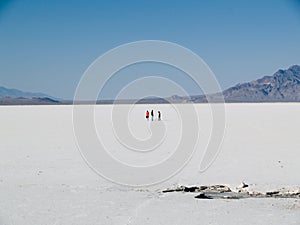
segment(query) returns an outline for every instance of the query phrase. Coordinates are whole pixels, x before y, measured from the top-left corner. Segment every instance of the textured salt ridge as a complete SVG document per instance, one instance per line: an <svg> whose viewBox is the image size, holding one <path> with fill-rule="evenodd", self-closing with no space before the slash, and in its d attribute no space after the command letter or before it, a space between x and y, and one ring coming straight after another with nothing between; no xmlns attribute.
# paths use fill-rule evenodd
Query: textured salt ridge
<svg viewBox="0 0 300 225"><path fill-rule="evenodd" d="M225 185L193 186L188 187L186 186L181 186L174 188L170 188L162 191L163 193L176 192L181 192L200 193L194 197L196 198L203 199L231 199L254 198L300 198L300 189L292 190L283 188L276 190L272 190L264 192L257 191L247 190L248 185L244 184L241 187L231 188Z"/></svg>

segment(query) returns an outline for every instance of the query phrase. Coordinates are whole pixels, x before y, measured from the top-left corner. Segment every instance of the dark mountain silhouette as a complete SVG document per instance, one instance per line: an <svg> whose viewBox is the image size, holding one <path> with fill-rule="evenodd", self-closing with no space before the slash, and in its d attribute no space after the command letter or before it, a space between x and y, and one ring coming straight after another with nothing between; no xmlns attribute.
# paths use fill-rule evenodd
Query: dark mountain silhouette
<svg viewBox="0 0 300 225"><path fill-rule="evenodd" d="M300 66L295 65L285 70L279 69L274 75L270 76L264 76L263 78L250 82L235 85L235 86L223 91L223 94L226 102L300 102Z"/></svg>
<svg viewBox="0 0 300 225"><path fill-rule="evenodd" d="M300 65L295 65L285 70L281 69L271 76L265 76L260 79L253 81L239 84L227 89L221 93L212 94L207 96L203 95L191 96L181 96L175 95L168 98L148 98L137 100L132 99L124 100L98 100L96 104L111 104L115 103L120 104L154 104L177 103L206 103L208 98L210 102L220 102L220 97L223 94L225 102L300 102ZM69 100L59 100L42 93L37 93L25 92L15 89L11 89L0 87L0 105L31 105L54 104L73 104L73 101ZM94 104L94 101L80 101L75 104Z"/></svg>
<svg viewBox="0 0 300 225"><path fill-rule="evenodd" d="M51 97L48 95L42 93L38 93L26 92L15 89L11 89L3 87L0 87L0 105L32 105L59 104L60 102L55 98Z"/></svg>
<svg viewBox="0 0 300 225"><path fill-rule="evenodd" d="M232 87L225 90L221 93L218 93L205 96L206 95L200 95L196 96L186 97L190 102L199 103L207 102L207 98L212 102L220 102L220 97L223 93L223 95L225 102L300 102L300 66L295 65L285 70L280 69L276 73L271 76L265 76L257 80L249 82L244 83L240 83Z"/></svg>
<svg viewBox="0 0 300 225"><path fill-rule="evenodd" d="M6 97L15 98L53 98L48 95L42 93L38 93L26 92L15 89L5 88L7 87L1 87L0 85L0 98Z"/></svg>
<svg viewBox="0 0 300 225"><path fill-rule="evenodd" d="M49 105L60 104L60 102L56 100L54 100L50 98L26 98L18 97L20 98L3 97L5 98L0 98L0 105Z"/></svg>

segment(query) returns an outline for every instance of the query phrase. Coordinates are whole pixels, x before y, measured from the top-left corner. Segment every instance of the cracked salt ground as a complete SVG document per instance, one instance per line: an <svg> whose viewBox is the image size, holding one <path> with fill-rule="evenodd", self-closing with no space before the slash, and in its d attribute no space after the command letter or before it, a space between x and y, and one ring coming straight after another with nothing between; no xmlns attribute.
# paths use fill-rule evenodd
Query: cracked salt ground
<svg viewBox="0 0 300 225"><path fill-rule="evenodd" d="M300 183L299 168L300 148L299 135L300 119L300 104L226 104L226 134L222 148L216 160L208 170L203 173L197 171L200 159L196 155L180 174L157 187L126 188L107 181L93 172L82 159L74 141L72 122L72 106L46 106L6 107L0 110L1 137L0 148L0 225L118 225L122 224L139 225L151 225L155 224L172 225L180 224L241 225L264 224L280 225L284 224L293 225L300 225L300 198L276 198L276 191L283 192L289 191L296 196ZM258 191L275 197L228 199L213 199L203 200L193 198L203 191L195 192L179 192L161 193L169 187L176 187L180 184L187 185L186 190L193 191L192 184L227 184L214 187L224 191L229 187L233 192L237 191L233 188L243 180L250 186L241 190L251 193ZM199 115L202 135L209 129L208 120L210 112L207 105L200 104L195 106ZM96 106L96 114L100 119L107 120L111 106ZM164 113L165 123L176 123L172 118L166 118L171 110L169 105L158 105ZM144 106L140 105L138 109L140 114L144 114ZM140 125L145 122L143 117L135 121ZM44 171L39 176L37 171ZM223 192L223 196L230 192Z"/></svg>

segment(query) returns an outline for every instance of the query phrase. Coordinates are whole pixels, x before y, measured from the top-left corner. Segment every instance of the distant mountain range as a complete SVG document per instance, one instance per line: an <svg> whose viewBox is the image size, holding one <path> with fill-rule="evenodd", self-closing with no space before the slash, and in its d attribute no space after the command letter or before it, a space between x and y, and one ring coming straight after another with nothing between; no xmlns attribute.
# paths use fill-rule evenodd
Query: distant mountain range
<svg viewBox="0 0 300 225"><path fill-rule="evenodd" d="M57 99L50 96L42 93L38 93L26 92L15 89L11 89L3 87L0 86L0 105L35 105L54 104L58 104L60 103Z"/></svg>
<svg viewBox="0 0 300 225"><path fill-rule="evenodd" d="M227 89L222 92L225 102L300 102L300 65L295 65L285 70L280 69L275 73L271 76L265 76L260 79L253 81L244 83L240 83L232 87ZM174 96L170 100L177 102L192 102L196 103L207 102L207 98L212 102L219 102L220 97L221 93L217 93L206 96L204 95L186 97Z"/></svg>
<svg viewBox="0 0 300 225"><path fill-rule="evenodd" d="M0 105L51 105L60 104L62 103L58 101L50 98L44 97L46 98L25 98L19 97L21 98L17 98L3 97L5 98L0 98Z"/></svg>
<svg viewBox="0 0 300 225"><path fill-rule="evenodd" d="M112 100L100 100L96 102L99 104L108 104L117 103L121 104L130 103L151 104L170 103L206 103L208 98L210 102L220 102L220 96L223 94L225 102L300 102L300 65L295 65L285 70L280 69L271 76L265 76L260 79L253 81L244 83L240 83L232 87L225 90L221 93L217 93L205 96L206 95L188 96L179 96L175 95L165 99L159 98L150 98L138 100L118 100L115 102ZM0 87L0 105L17 105L21 104L25 105L32 104L72 104L72 101L57 100L57 99L42 93L37 93L25 92L15 89L9 89L4 87ZM89 104L93 102L76 102L80 104Z"/></svg>
<svg viewBox="0 0 300 225"><path fill-rule="evenodd" d="M0 86L0 98L8 97L13 98L51 98L50 96L42 93L38 93L26 92L15 89L10 89L3 87Z"/></svg>
<svg viewBox="0 0 300 225"><path fill-rule="evenodd" d="M300 66L295 65L285 70L281 69L271 76L264 76L263 78L250 82L235 85L235 86L228 89L223 92L224 97L226 102L300 102Z"/></svg>

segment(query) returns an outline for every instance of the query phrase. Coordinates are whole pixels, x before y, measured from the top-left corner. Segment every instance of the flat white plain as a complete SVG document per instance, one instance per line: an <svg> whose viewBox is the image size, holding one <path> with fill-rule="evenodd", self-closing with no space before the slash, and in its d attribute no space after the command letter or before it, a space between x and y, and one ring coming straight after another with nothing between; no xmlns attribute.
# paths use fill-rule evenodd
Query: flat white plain
<svg viewBox="0 0 300 225"><path fill-rule="evenodd" d="M251 185L250 189L263 191L281 188L300 189L300 144L299 140L300 120L300 104L292 103L261 104L226 104L226 132L219 155L207 171L200 173L198 167L211 127L211 115L207 104L197 104L196 108L199 116L200 136L199 150L185 168L173 178L157 186L137 188L124 187L107 181L92 171L83 160L77 147L72 124L72 106L0 106L0 225L62 225L81 224L85 225L106 224L173 224L300 224L300 199L256 199L252 198L237 200L194 200L194 194L182 193L161 194L162 189L178 185L191 185L226 184L236 188L242 180ZM167 134L174 139L179 128L177 123L178 118L171 105L138 105L129 117L130 129L140 139L147 138L149 122L145 121L144 110L153 109L162 111L163 122L170 127ZM96 126L109 126L111 121L108 117L111 105L96 106ZM160 152L149 159L145 158L143 162L147 164L152 163L161 156L166 157L173 152L176 141L166 144ZM124 153L116 148L114 154L129 163L140 163L141 159ZM113 146L118 146L107 132L105 138Z"/></svg>

